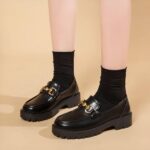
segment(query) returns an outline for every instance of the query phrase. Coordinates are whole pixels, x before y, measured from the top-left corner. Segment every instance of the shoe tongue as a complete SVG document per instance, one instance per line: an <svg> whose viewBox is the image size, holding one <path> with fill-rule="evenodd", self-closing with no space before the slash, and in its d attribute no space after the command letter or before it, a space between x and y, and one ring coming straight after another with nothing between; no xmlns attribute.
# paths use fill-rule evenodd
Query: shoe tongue
<svg viewBox="0 0 150 150"><path fill-rule="evenodd" d="M59 83L58 83L54 81L49 81L47 85L49 87L55 87L53 88L59 89L60 87Z"/></svg>

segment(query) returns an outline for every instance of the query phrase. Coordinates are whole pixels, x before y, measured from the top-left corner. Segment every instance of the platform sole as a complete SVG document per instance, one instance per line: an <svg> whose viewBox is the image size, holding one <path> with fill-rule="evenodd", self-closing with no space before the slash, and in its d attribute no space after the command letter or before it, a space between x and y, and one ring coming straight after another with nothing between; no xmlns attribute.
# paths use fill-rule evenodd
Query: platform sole
<svg viewBox="0 0 150 150"><path fill-rule="evenodd" d="M132 113L130 113L126 115L119 118L114 119L107 122L101 125L96 125L98 126L93 127L86 129L79 129L81 130L75 129L77 130L65 129L63 128L58 126L58 125L53 124L52 129L53 134L58 137L62 138L71 139L77 139L91 137L99 134L108 129L115 129L117 130L127 128L131 126L132 124Z"/></svg>
<svg viewBox="0 0 150 150"><path fill-rule="evenodd" d="M37 121L41 121L49 119L56 115L59 111L60 109L65 108L70 108L74 107L78 105L80 101L80 93L79 93L75 95L62 100L59 104L58 104L52 109L48 111L44 111L41 113L31 113L26 111L22 109L21 111L20 109L20 116L23 120L35 122Z"/></svg>

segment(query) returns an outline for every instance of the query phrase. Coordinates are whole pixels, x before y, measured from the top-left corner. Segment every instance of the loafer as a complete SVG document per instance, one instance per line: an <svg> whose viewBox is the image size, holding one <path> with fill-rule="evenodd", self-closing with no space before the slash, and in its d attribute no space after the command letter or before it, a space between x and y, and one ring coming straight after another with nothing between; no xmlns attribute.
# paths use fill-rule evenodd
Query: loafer
<svg viewBox="0 0 150 150"><path fill-rule="evenodd" d="M22 119L29 121L40 121L48 119L54 116L58 113L61 108L71 108L78 105L80 101L80 94L78 86L76 80L74 80L70 86L70 87L65 90L61 92L60 91L60 85L57 83L53 81L49 81L46 86L43 87L38 94L26 102L25 103L20 111L20 115Z"/></svg>
<svg viewBox="0 0 150 150"><path fill-rule="evenodd" d="M101 105L101 102L97 100L92 96L88 96L90 97L86 100L85 100L78 105L78 107L71 111L61 115L57 117L53 125L52 126L52 131L55 136L63 138L72 139L78 139L82 138L91 137L99 134L106 130L111 129L122 129L131 126L132 122L132 112L131 114L128 98L126 97L120 101L117 105L109 107L109 105L108 104L108 109L104 109L104 107L105 106ZM102 97L101 101L105 100Z"/></svg>

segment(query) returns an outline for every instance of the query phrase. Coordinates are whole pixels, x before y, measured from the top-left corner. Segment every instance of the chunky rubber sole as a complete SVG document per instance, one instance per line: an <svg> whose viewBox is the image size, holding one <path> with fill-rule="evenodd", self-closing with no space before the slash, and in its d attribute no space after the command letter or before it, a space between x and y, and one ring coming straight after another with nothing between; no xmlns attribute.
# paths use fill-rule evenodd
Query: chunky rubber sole
<svg viewBox="0 0 150 150"><path fill-rule="evenodd" d="M127 128L131 126L132 124L132 113L130 113L126 115L119 118L114 119L107 122L101 125L97 125L97 127L95 124L95 127L91 127L90 129L90 126L87 130L87 126L84 130L84 128L79 130L77 129L72 130L70 129L65 129L61 127L60 127L57 125L53 124L52 128L52 132L55 136L65 139L78 139L90 137L95 136L109 129L115 129L117 130Z"/></svg>
<svg viewBox="0 0 150 150"><path fill-rule="evenodd" d="M47 111L45 111L38 113L31 113L26 111L22 109L21 111L20 109L20 116L23 120L35 122L37 121L41 121L49 119L56 115L59 111L61 109L66 108L70 108L74 107L78 105L80 101L80 93L79 93L75 95L62 100L52 109Z"/></svg>

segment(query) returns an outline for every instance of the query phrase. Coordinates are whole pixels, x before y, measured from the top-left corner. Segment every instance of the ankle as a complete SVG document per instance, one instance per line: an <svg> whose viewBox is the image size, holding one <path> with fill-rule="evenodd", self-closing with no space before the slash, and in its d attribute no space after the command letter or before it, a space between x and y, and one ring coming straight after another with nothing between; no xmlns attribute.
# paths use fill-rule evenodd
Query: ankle
<svg viewBox="0 0 150 150"><path fill-rule="evenodd" d="M61 75L59 76L55 75L52 80L52 81L57 82L60 86L60 91L63 91L67 89L68 87L69 89L69 87L72 83L74 80L75 78L76 77L67 75L63 74L65 75Z"/></svg>

